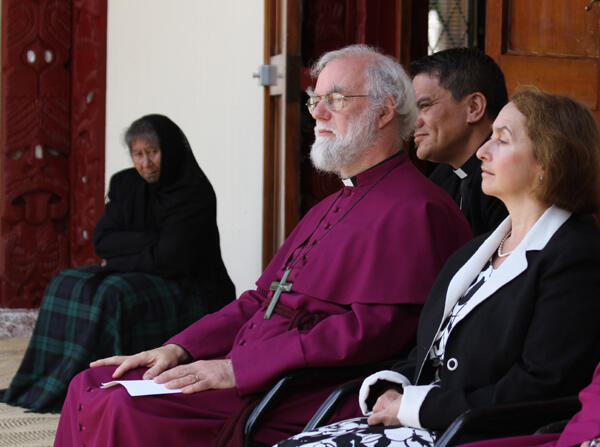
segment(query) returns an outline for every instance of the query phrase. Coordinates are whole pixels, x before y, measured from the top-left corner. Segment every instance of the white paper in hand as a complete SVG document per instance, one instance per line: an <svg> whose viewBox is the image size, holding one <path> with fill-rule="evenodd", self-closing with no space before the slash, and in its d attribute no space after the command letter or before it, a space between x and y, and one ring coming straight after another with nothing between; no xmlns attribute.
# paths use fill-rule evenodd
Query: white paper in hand
<svg viewBox="0 0 600 447"><path fill-rule="evenodd" d="M142 396L166 394L181 393L181 389L168 389L162 384L158 384L151 380L118 380L100 384L102 389L117 385L121 385L125 387L130 396Z"/></svg>

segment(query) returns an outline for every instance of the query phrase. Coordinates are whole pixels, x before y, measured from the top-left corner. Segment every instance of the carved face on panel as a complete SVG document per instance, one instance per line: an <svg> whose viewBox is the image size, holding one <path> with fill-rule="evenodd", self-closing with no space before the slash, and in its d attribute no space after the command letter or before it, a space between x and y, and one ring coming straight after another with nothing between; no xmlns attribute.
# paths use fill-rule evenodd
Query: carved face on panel
<svg viewBox="0 0 600 447"><path fill-rule="evenodd" d="M5 305L15 305L21 307L39 306L45 285L51 276L68 266L68 250L67 227L69 200L69 164L67 156L70 135L68 130L69 122L65 117L68 108L66 101L55 98L19 99L8 98L6 103L7 127L6 143L2 155L2 247L4 258L2 285L2 297Z"/></svg>
<svg viewBox="0 0 600 447"><path fill-rule="evenodd" d="M6 124L2 157L2 182L3 186L2 213L5 220L12 223L23 221L39 226L46 221L64 220L68 211L70 127L69 60L71 41L71 7L69 2L61 1L35 3L10 1L7 4L7 21L13 25L10 29L8 51L3 56L3 66L10 67L3 81L3 111L6 118Z"/></svg>
<svg viewBox="0 0 600 447"><path fill-rule="evenodd" d="M7 28L6 49L2 54L2 130L0 190L1 235L0 240L0 305L23 307L38 305L49 277L69 265L69 243L72 235L68 233L70 203L78 204L77 198L70 197L70 188L85 183L98 184L88 171L82 173L71 159L71 139L74 134L79 142L84 129L95 122L93 117L82 116L80 105L82 100L87 105L94 102L93 92L105 91L96 85L90 86L82 93L79 81L90 78L89 73L98 69L98 62L93 51L74 51L84 35L86 41L95 48L94 37L99 34L85 21L84 27L79 27L77 37L72 34L73 21L80 23L82 4L65 0L36 2L17 0L3 0L3 17L11 26ZM92 158L90 148L78 146L78 156ZM86 225L80 232L85 240L93 225ZM81 209L73 212L85 215ZM96 2L84 2L85 6ZM80 55L73 61L74 54Z"/></svg>
<svg viewBox="0 0 600 447"><path fill-rule="evenodd" d="M3 217L10 222L25 221L34 225L39 225L48 220L57 221L65 218L68 210L68 159L64 149L69 142L51 124L43 121L52 121L52 116L45 115L51 108L48 102L37 100L34 109L43 108L42 123L33 117L41 115L35 110L28 111L28 104L15 104L16 101L11 104L16 108L23 106L24 111L31 112L23 115L28 117L12 124L9 116L9 125L13 126L7 146L3 157L4 175L3 183L5 187L3 206Z"/></svg>

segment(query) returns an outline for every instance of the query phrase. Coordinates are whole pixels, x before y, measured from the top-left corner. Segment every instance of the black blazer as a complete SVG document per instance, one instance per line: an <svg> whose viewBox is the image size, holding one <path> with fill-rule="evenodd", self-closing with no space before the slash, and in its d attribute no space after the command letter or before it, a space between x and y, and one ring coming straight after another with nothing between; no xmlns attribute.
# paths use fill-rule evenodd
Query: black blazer
<svg viewBox="0 0 600 447"><path fill-rule="evenodd" d="M506 219L492 234L476 238L452 255L439 275L424 306L419 322L416 347L410 353L408 359L395 365L393 369L420 386L404 388L403 406L417 412L421 427L437 430L444 429L459 415L467 409L499 403L557 397L576 393L588 383L600 358L600 232L591 216L572 216L556 207L551 207L540 219L513 253L473 296L469 301L472 310L454 326L446 345L444 365L440 369L440 386L427 387L433 381L433 371L426 360L430 348L439 328L456 301L489 259L510 226L510 220ZM383 388L381 382L367 396L366 403L372 405Z"/></svg>

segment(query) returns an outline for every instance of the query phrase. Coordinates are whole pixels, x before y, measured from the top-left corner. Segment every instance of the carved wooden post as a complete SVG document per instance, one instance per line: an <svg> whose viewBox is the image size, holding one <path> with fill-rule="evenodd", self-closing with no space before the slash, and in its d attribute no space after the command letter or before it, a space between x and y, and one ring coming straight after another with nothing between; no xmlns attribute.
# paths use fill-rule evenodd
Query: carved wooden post
<svg viewBox="0 0 600 447"><path fill-rule="evenodd" d="M72 261L89 260L91 247L89 238L82 244L72 236L78 228L88 228L90 219L95 221L101 211L104 170L104 118L106 23L106 0L71 2L67 0L3 0L2 5L2 52L0 186L0 307L39 307L48 278L69 266L70 246L76 248ZM71 91L78 93L82 90L95 92L96 107L81 107L79 97L71 97ZM91 15L99 11L103 18L100 28L91 22L82 26L81 18L91 11ZM82 188L73 181L73 174L81 172L87 175L93 190ZM80 51L89 42L100 42L100 51ZM71 72L72 60L78 64L74 77ZM87 205L97 200L100 189L100 204ZM86 30L91 38L82 40ZM74 49L78 51L74 60L71 53ZM91 73L103 73L95 79ZM75 192L86 194L85 200ZM73 34L73 22L78 33ZM86 148L81 140L89 143Z"/></svg>
<svg viewBox="0 0 600 447"><path fill-rule="evenodd" d="M107 5L107 0L75 0L73 6L72 88L71 139L70 181L71 189L69 224L70 266L78 266L100 262L94 252L91 240L93 229L104 208L105 133L106 75Z"/></svg>

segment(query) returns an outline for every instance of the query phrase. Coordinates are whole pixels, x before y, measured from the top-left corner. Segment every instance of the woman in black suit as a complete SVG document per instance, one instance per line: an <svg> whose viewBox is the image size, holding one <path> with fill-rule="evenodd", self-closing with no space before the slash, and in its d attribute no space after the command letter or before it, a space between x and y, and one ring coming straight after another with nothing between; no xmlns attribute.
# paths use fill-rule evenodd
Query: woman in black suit
<svg viewBox="0 0 600 447"><path fill-rule="evenodd" d="M281 447L301 445L318 446L353 445L432 446L440 431L465 410L494 404L563 396L575 393L589 381L600 358L600 231L589 213L598 210L598 174L600 166L600 132L592 116L584 106L569 98L532 91L523 91L514 95L495 120L492 137L476 154L482 161L482 188L485 193L502 199L510 214L492 233L475 238L451 257L435 282L420 318L416 346L405 361L400 362L391 370L376 373L364 380L358 401L366 417L344 421L280 442Z"/></svg>

